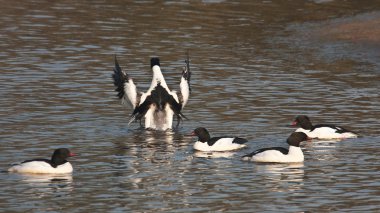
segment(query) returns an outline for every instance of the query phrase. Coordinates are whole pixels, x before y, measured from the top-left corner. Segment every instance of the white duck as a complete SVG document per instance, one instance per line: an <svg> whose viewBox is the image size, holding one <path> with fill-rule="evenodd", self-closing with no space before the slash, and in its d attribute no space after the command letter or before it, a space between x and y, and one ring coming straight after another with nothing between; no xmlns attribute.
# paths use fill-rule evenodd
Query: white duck
<svg viewBox="0 0 380 213"><path fill-rule="evenodd" d="M308 116L302 115L296 117L292 124L295 128L297 126L301 127L299 128L294 132L303 132L308 135L307 136L311 138L322 139L336 139L355 138L359 136L355 133L349 130L342 127L330 124L324 124L312 125L312 124Z"/></svg>
<svg viewBox="0 0 380 213"><path fill-rule="evenodd" d="M302 141L306 141L308 138L306 134L301 132L294 132L288 137L287 142L289 145L289 149L281 147L262 148L255 151L242 157L242 160L249 161L261 162L278 163L289 163L304 162L304 156L302 151L299 145Z"/></svg>
<svg viewBox="0 0 380 213"><path fill-rule="evenodd" d="M53 154L51 159L38 159L28 160L21 163L17 165L15 165L8 169L9 172L26 173L51 174L59 174L72 173L73 169L72 165L66 159L69 157L75 156L75 154L71 153L68 149L64 148L60 148L55 150Z"/></svg>
<svg viewBox="0 0 380 213"><path fill-rule="evenodd" d="M230 136L217 137L213 137L211 138L209 133L206 129L202 127L198 127L192 132L192 136L196 136L198 137L198 141L196 141L193 147L195 150L202 151L229 151L239 149L247 146L243 143L247 143L247 140L243 138Z"/></svg>

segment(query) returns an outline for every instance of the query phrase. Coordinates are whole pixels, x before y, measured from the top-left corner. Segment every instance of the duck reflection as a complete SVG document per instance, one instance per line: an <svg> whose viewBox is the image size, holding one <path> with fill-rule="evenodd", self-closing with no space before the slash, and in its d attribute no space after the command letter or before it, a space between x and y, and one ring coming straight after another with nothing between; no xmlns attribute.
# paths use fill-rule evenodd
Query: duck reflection
<svg viewBox="0 0 380 213"><path fill-rule="evenodd" d="M121 187L133 189L143 189L150 180L158 175L160 175L162 171L175 165L178 161L182 161L183 157L177 158L176 156L178 152L178 146L188 146L187 138L184 135L174 131L163 131L147 130L132 130L128 135L118 138L113 142L116 146L114 157L112 164L115 170L114 174L116 178L121 180Z"/></svg>
<svg viewBox="0 0 380 213"><path fill-rule="evenodd" d="M22 182L24 182L32 184L42 184L61 183L72 183L73 179L72 175L71 173L63 174L17 174L19 173L13 175L18 175L21 179Z"/></svg>
<svg viewBox="0 0 380 213"><path fill-rule="evenodd" d="M272 191L292 191L301 189L304 183L305 176L304 167L304 163L302 162L300 163L289 163L285 164L265 163L260 163L256 164L255 169L255 173L264 175L268 178L273 185Z"/></svg>
<svg viewBox="0 0 380 213"><path fill-rule="evenodd" d="M194 157L203 158L230 158L237 153L233 152L207 152L199 151L195 151L193 155Z"/></svg>
<svg viewBox="0 0 380 213"><path fill-rule="evenodd" d="M55 196L61 196L61 193L68 193L74 190L73 184L73 178L71 173L69 174L28 174L12 173L12 178L20 180L21 183L24 183L31 187L30 189L38 193L38 196L42 197L47 196L51 196L51 193L54 193Z"/></svg>
<svg viewBox="0 0 380 213"><path fill-rule="evenodd" d="M167 151L173 150L173 141L175 132L171 131L172 130L163 131L147 130L146 133L145 141L147 146L150 147L164 146L170 150Z"/></svg>

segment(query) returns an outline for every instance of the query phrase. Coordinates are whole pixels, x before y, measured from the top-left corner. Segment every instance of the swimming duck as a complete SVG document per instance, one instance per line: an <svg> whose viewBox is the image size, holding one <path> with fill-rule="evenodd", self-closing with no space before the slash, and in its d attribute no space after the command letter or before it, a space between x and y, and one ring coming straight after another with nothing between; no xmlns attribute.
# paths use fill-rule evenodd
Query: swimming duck
<svg viewBox="0 0 380 213"><path fill-rule="evenodd" d="M243 138L237 137L230 137L226 136L222 137L215 137L211 138L209 133L206 129L202 127L198 127L192 132L192 136L196 136L198 137L198 141L196 141L193 147L195 150L204 151L229 151L239 149L247 146L243 143L247 143L247 140Z"/></svg>
<svg viewBox="0 0 380 213"><path fill-rule="evenodd" d="M304 132L309 138L326 139L334 139L355 138L359 136L355 133L342 127L336 126L337 125L324 124L312 125L312 124L308 116L302 115L296 117L294 121L292 122L292 126L297 127L297 126L301 127L299 128L294 132Z"/></svg>
<svg viewBox="0 0 380 213"><path fill-rule="evenodd" d="M289 149L281 147L275 147L265 148L259 149L249 154L243 156L241 160L250 161L260 162L279 163L289 163L304 162L304 156L302 151L300 147L300 143L307 140L308 138L306 134L301 132L294 132L288 137L287 142L289 145Z"/></svg>
<svg viewBox="0 0 380 213"><path fill-rule="evenodd" d="M50 160L48 159L37 159L27 160L17 165L12 166L8 170L9 172L26 173L36 173L55 174L72 173L73 169L72 165L66 159L69 157L71 157L75 155L66 148L60 148L55 150Z"/></svg>

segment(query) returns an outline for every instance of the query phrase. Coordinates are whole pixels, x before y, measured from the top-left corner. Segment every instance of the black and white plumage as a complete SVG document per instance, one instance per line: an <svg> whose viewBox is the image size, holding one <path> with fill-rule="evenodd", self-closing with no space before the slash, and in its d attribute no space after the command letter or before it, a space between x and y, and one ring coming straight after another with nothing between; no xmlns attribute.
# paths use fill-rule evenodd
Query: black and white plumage
<svg viewBox="0 0 380 213"><path fill-rule="evenodd" d="M324 124L312 125L312 124L308 116L302 115L296 117L294 121L292 122L292 126L301 126L294 132L303 132L308 135L308 137L312 138L323 139L337 139L352 138L356 138L358 135L355 133L342 127L341 127L334 125L328 124Z"/></svg>
<svg viewBox="0 0 380 213"><path fill-rule="evenodd" d="M219 137L213 137L211 138L209 133L206 129L202 127L198 127L192 132L192 136L196 136L198 137L198 141L196 141L193 147L195 150L202 151L229 151L239 149L247 146L244 143L248 142L245 138L227 136Z"/></svg>
<svg viewBox="0 0 380 213"><path fill-rule="evenodd" d="M28 160L16 165L15 165L8 169L9 172L26 173L52 174L59 174L70 173L74 170L73 169L72 165L66 159L69 157L71 157L75 155L68 150L69 149L64 148L60 148L55 150L51 158L52 159L38 159Z"/></svg>
<svg viewBox="0 0 380 213"><path fill-rule="evenodd" d="M153 78L149 89L144 93L138 93L136 86L130 76L124 71L122 71L115 56L115 64L113 77L114 81L114 85L118 88L114 90L118 92L118 97L121 99L123 104L128 103L132 107L133 111L129 124L135 120L140 121L145 120L145 129L163 130L172 129L173 118L175 115L178 121L176 127L177 127L182 119L186 118L181 111L187 103L191 92L190 83L191 74L190 70L189 57L187 54L187 58L185 61L185 66L182 73L180 85L180 91L179 95L175 90L170 90L168 87L161 71L159 58L151 58L151 68L153 72Z"/></svg>
<svg viewBox="0 0 380 213"><path fill-rule="evenodd" d="M304 156L302 151L300 147L300 143L307 140L308 138L306 134L302 132L294 132L288 137L287 142L289 145L289 149L281 147L275 147L265 148L259 149L253 152L242 157L242 160L259 162L278 163L289 163L304 162Z"/></svg>

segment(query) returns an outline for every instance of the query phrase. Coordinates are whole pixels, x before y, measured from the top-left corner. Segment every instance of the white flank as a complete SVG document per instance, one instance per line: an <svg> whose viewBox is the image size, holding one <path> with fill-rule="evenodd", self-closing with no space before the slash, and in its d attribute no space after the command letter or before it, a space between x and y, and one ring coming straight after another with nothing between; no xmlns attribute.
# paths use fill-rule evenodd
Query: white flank
<svg viewBox="0 0 380 213"><path fill-rule="evenodd" d="M174 112L170 107L169 104L166 104L165 111L165 123L161 126L163 126L163 130L171 129L172 128L172 124L173 120Z"/></svg>
<svg viewBox="0 0 380 213"><path fill-rule="evenodd" d="M192 147L196 150L201 151L229 151L239 149L247 146L245 144L241 144L233 143L232 142L234 138L223 138L221 139L220 139L211 146L209 146L207 142L201 142L199 141L195 142L194 146Z"/></svg>
<svg viewBox="0 0 380 213"><path fill-rule="evenodd" d="M156 107L155 108L152 104L147 112L146 111L145 118L145 128L157 129L156 128L154 117L154 114Z"/></svg>
<svg viewBox="0 0 380 213"><path fill-rule="evenodd" d="M336 133L336 130L332 128L328 127L319 127L321 128L317 128L312 131L303 129L304 128L299 128L295 131L298 132L304 132L307 136L311 138L324 139L338 139L351 138L355 138L358 136L355 134L350 132L342 133Z"/></svg>
<svg viewBox="0 0 380 213"><path fill-rule="evenodd" d="M174 113L173 111L167 103L164 110L162 111L158 111L154 105L151 105L150 108L145 115L145 128L158 130L162 130L162 131L173 128L172 127L172 125Z"/></svg>
<svg viewBox="0 0 380 213"><path fill-rule="evenodd" d="M18 165L13 166L7 170L10 172L24 173L53 174L57 174L72 173L73 169L72 165L68 162L64 164L60 165L55 168L53 167L49 164L43 161L32 161L30 162L22 163Z"/></svg>
<svg viewBox="0 0 380 213"><path fill-rule="evenodd" d="M251 157L252 158L248 157L243 158L243 160L248 160L258 162L264 162L283 163L304 162L304 156L302 151L300 147L290 146L289 149L289 153L286 155L277 150L268 150L257 154Z"/></svg>

